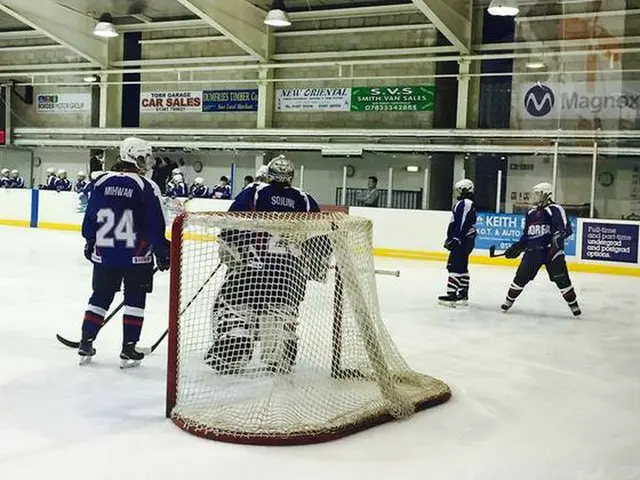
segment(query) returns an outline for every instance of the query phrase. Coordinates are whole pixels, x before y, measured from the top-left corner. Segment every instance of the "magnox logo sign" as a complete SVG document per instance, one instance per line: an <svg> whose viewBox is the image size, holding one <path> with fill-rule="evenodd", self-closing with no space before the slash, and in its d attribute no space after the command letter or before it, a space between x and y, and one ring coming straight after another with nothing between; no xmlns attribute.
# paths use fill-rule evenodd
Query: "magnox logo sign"
<svg viewBox="0 0 640 480"><path fill-rule="evenodd" d="M547 86L541 84L537 84L528 90L525 95L524 102L525 109L529 115L540 118L549 115L553 109L556 101L553 91Z"/></svg>

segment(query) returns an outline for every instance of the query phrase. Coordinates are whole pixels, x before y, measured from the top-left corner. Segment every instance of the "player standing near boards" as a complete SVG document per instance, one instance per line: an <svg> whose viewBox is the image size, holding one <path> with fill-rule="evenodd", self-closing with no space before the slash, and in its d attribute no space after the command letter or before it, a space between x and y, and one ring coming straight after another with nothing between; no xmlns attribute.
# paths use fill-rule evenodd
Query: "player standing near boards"
<svg viewBox="0 0 640 480"><path fill-rule="evenodd" d="M447 287L447 294L438 298L441 304L454 307L459 304L467 305L470 280L468 267L469 257L475 246L476 228L476 211L474 201L474 183L466 178L456 183L455 188L458 195L458 201L454 206L444 246L450 252L447 264L447 269L449 273Z"/></svg>
<svg viewBox="0 0 640 480"><path fill-rule="evenodd" d="M160 191L157 185L142 175L153 163L151 145L146 141L132 137L124 140L120 147L121 166L119 173L109 172L96 177L82 226L82 234L86 241L84 253L86 258L93 263L93 292L84 316L79 352L81 364L88 363L96 352L93 344L103 324L106 313L122 283L124 283L123 345L120 355L122 367L137 366L145 356L134 348L139 340L144 317L146 295L152 291L154 254L158 270L163 271L169 269L169 243L165 238L165 223L160 201Z"/></svg>
<svg viewBox="0 0 640 480"><path fill-rule="evenodd" d="M551 185L547 183L540 183L532 188L532 198L535 206L527 212L523 233L520 239L505 251L505 258L517 258L521 253L525 252L509 290L506 298L501 308L506 312L510 309L527 284L534 279L540 268L544 265L551 281L557 285L574 315L578 317L581 313L574 288L571 283L565 259L564 248L564 240L571 236L573 232L563 207L553 202Z"/></svg>

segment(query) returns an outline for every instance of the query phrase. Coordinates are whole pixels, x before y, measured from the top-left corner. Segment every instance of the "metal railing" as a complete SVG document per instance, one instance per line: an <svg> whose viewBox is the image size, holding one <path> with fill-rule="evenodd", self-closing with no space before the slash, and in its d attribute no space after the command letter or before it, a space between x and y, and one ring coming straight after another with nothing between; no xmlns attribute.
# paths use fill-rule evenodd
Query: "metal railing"
<svg viewBox="0 0 640 480"><path fill-rule="evenodd" d="M391 203L390 208L401 209L421 209L423 190L421 189L417 191L411 190L392 190ZM362 201L358 199L365 196L368 190L365 188L346 188L346 206L363 206ZM379 198L377 207L382 208L388 205L388 190L378 190L379 194ZM342 187L336 187L335 201L336 205L340 205L342 201Z"/></svg>

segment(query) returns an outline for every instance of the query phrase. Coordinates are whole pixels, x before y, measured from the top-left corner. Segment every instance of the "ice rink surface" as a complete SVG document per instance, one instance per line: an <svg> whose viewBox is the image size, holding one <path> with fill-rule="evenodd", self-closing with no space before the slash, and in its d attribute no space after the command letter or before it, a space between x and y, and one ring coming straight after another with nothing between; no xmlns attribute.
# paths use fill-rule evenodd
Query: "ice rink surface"
<svg viewBox="0 0 640 480"><path fill-rule="evenodd" d="M400 350L413 368L446 381L453 391L452 401L403 421L381 426L335 442L305 447L260 447L231 445L198 439L176 428L164 415L166 343L137 370L120 371L118 356L121 339L120 317L100 334L96 363L88 368L77 367L77 354L57 343L55 333L77 340L84 308L90 292L91 265L82 257L83 241L78 233L0 227L0 480L82 478L91 479L277 479L386 479L597 480L640 479L640 279L573 273L584 316L576 321L543 270L507 316L498 310L514 271L509 268L472 266L471 306L455 310L439 306L434 298L443 292L446 278L442 263L378 260L379 268L400 268L401 278L378 277L382 314ZM149 300L141 344L149 345L166 329L168 274L156 275L156 289Z"/></svg>

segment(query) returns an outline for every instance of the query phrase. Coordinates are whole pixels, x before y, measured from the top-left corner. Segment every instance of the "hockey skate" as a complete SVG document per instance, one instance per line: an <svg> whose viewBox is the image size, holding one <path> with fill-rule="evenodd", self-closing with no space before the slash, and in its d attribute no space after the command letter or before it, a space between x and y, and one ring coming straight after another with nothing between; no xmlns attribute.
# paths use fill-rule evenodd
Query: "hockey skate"
<svg viewBox="0 0 640 480"><path fill-rule="evenodd" d="M574 316L577 317L581 316L582 313L580 308L577 302L575 302L570 304L569 305L569 306Z"/></svg>
<svg viewBox="0 0 640 480"><path fill-rule="evenodd" d="M134 368L140 366L141 362L144 358L145 354L138 351L137 352L135 343L127 343L123 345L122 350L120 354L121 363L120 368L125 369Z"/></svg>
<svg viewBox="0 0 640 480"><path fill-rule="evenodd" d="M468 306L468 299L469 299L467 291L459 291L456 296L456 305L465 307Z"/></svg>
<svg viewBox="0 0 640 480"><path fill-rule="evenodd" d="M440 305L446 306L452 308L456 308L458 299L457 295L453 294L446 294L448 295L439 296L438 299Z"/></svg>
<svg viewBox="0 0 640 480"><path fill-rule="evenodd" d="M93 341L81 341L78 351L78 354L80 357L79 365L82 366L90 364L92 360L93 356L95 356L96 352L92 345Z"/></svg>
<svg viewBox="0 0 640 480"><path fill-rule="evenodd" d="M505 313L509 310L510 310L514 303L514 301L507 298L502 305L501 308Z"/></svg>

